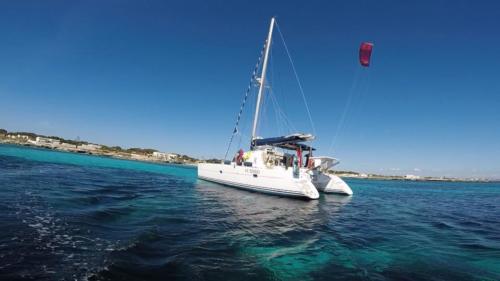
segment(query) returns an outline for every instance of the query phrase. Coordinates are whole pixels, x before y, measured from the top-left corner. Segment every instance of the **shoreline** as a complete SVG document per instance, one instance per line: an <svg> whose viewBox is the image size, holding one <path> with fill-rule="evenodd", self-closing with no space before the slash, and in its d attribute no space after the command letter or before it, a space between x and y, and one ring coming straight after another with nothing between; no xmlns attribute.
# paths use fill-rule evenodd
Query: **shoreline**
<svg viewBox="0 0 500 281"><path fill-rule="evenodd" d="M154 149L131 148L127 149L123 149L117 145L111 147L103 145L90 143L85 141L75 141L67 140L57 137L48 137L39 135L32 133L16 132L0 134L0 144L12 145L51 150L55 151L112 158L119 160L125 160L142 162L146 163L178 165L193 168L197 167L199 162L208 162L217 163L221 161L217 159L202 160L180 154L159 152ZM426 182L453 182L476 183L483 183L500 182L500 179L438 177L405 175L407 176L391 175L368 174L350 171L346 171L330 170L330 173L334 174L342 178L350 179L371 180L392 180Z"/></svg>
<svg viewBox="0 0 500 281"><path fill-rule="evenodd" d="M138 159L131 157L124 157L123 155L119 155L96 153L80 153L75 151L71 151L47 147L43 147L30 144L24 144L0 141L0 145L8 145L21 147L25 147L50 151L64 152L68 153L109 158L120 160L124 160L131 161L154 164L182 166L188 168L197 168L198 163L186 163L162 161L151 159ZM401 176L386 176L380 175L363 177L346 174L332 172L334 174L344 179L371 180L396 181L417 182L448 182L471 183L500 183L500 180L471 180L452 178L429 178L411 179L407 179Z"/></svg>
<svg viewBox="0 0 500 281"><path fill-rule="evenodd" d="M440 178L426 177L418 179L408 179L401 176L382 176L364 177L352 176L333 173L336 175L344 179L370 180L396 181L417 182L446 182L469 183L500 183L500 180L475 179L467 180L469 179L449 178Z"/></svg>
<svg viewBox="0 0 500 281"><path fill-rule="evenodd" d="M197 167L197 163L191 163L173 162L163 161L151 159L138 159L131 157L126 157L122 155L118 155L102 153L83 153L75 151L54 148L34 145L30 144L25 144L9 142L5 142L0 140L0 145L7 145L11 146L24 147L49 151L61 152L74 154L79 155L94 156L98 157L109 158L117 160L122 160L138 162L154 164L182 166L186 167L193 168Z"/></svg>

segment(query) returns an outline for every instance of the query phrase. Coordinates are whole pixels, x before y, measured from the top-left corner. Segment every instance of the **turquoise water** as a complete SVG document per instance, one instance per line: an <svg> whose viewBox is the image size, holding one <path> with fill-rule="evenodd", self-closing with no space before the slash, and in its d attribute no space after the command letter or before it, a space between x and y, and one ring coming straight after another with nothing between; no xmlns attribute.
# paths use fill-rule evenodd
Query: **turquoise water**
<svg viewBox="0 0 500 281"><path fill-rule="evenodd" d="M500 280L500 183L469 183L348 180L354 192L352 198L325 194L317 201L304 201L252 193L197 180L195 168L137 162L13 146L0 145L0 279L9 280L250 280Z"/></svg>

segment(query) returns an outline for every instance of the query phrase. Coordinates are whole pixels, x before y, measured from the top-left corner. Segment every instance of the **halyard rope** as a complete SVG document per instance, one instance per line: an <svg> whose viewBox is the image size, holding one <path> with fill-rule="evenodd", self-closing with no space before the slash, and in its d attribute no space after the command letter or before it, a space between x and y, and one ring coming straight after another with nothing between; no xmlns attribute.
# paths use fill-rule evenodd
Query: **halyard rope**
<svg viewBox="0 0 500 281"><path fill-rule="evenodd" d="M303 99L308 115L309 119L313 132L314 135L316 135L315 127L312 119L311 115L306 98L298 75L296 70L292 59L283 36L280 29L277 21L276 20L276 24L278 32L279 33L283 43L285 49L289 59L296 79Z"/></svg>
<svg viewBox="0 0 500 281"><path fill-rule="evenodd" d="M266 47L267 41L267 39L262 49L257 62L252 73L251 79L244 96L236 121L226 152L224 158L224 160L226 160L230 148L235 134L238 132L238 128L242 113L249 94L257 74L257 72L260 66L264 51Z"/></svg>

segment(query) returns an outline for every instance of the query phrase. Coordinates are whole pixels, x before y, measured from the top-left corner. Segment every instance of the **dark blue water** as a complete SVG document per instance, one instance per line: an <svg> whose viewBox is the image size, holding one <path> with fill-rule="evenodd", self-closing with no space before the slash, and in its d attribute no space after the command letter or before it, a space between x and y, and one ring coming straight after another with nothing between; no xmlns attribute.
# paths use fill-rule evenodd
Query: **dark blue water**
<svg viewBox="0 0 500 281"><path fill-rule="evenodd" d="M251 193L197 180L195 168L158 165L10 146L0 145L0 279L7 280L337 280L500 280L500 184L348 180L355 194L351 197L327 195L316 201L304 201Z"/></svg>

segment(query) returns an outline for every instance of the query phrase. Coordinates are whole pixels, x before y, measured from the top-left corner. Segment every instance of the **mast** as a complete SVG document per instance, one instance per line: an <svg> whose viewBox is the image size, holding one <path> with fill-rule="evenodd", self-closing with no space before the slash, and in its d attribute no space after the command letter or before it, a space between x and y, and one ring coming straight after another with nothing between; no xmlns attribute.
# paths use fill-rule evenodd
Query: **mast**
<svg viewBox="0 0 500 281"><path fill-rule="evenodd" d="M267 67L268 57L271 44L273 30L275 21L275 20L274 16L273 18L272 16L268 35L266 42L266 46L264 56L263 65L261 73L260 81L259 82L260 84L257 99L255 113L254 117L252 133L252 138L251 140L252 144L256 136L256 132L259 115L260 106L261 102L261 97L264 90L265 82L265 78ZM250 146L253 147L253 145Z"/></svg>

